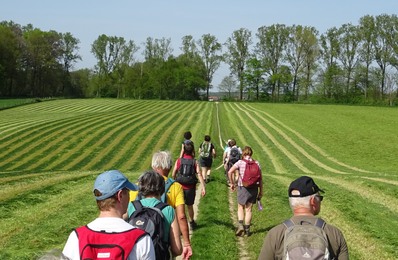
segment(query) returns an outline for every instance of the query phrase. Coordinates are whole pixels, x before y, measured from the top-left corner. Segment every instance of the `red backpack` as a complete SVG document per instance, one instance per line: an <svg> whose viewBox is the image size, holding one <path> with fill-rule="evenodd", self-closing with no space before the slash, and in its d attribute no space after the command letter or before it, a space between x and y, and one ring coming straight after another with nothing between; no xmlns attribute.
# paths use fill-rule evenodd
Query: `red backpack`
<svg viewBox="0 0 398 260"><path fill-rule="evenodd" d="M246 165L242 180L242 185L247 188L254 188L259 186L262 177L261 172L259 166L255 160L249 160L243 159L244 162L245 160Z"/></svg>
<svg viewBox="0 0 398 260"><path fill-rule="evenodd" d="M113 260L123 260L127 259L134 246L139 239L146 234L143 230L136 228L127 231L121 232L108 233L103 231L96 231L89 229L86 225L75 229L77 236L79 240L79 247L80 259L85 260L93 260L97 259L106 260L106 259Z"/></svg>

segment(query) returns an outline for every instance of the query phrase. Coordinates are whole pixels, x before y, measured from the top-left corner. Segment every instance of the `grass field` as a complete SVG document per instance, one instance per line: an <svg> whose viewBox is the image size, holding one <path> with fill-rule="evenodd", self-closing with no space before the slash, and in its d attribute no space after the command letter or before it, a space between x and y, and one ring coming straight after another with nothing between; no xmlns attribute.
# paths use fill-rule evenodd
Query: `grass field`
<svg viewBox="0 0 398 260"><path fill-rule="evenodd" d="M205 134L210 134L218 152L215 166L219 165L225 139L234 137L240 146L250 145L254 151L253 157L259 161L263 169L265 184L264 211L254 211L252 237L241 239L234 236L235 213L229 211L229 193L221 170L213 171L214 180L207 185L207 194L200 202L198 220L199 227L194 232L192 240L195 259L239 259L245 256L249 259L257 259L266 232L291 215L287 200L287 187L294 178L304 174L312 176L321 188L326 191L320 215L328 222L337 226L343 231L349 247L351 259L395 259L398 251L398 150L398 110L394 108L246 103L229 103L90 99L86 100L60 100L30 104L0 111L0 259L35 259L45 252L55 248L62 248L72 228L85 224L96 217L97 210L91 195L91 189L96 175L105 170L118 169L134 180L149 166L152 153L161 149L171 150L175 160L178 155L183 133L189 129L193 134L193 140L198 147Z"/></svg>

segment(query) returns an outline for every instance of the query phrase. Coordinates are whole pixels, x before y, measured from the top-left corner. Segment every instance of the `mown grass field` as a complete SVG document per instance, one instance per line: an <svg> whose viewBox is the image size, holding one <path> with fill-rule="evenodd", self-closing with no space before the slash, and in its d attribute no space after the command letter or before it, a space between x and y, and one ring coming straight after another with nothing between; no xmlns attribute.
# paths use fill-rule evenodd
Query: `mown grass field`
<svg viewBox="0 0 398 260"><path fill-rule="evenodd" d="M268 230L291 215L287 200L287 187L292 180L301 175L310 175L326 191L320 215L328 222L337 226L343 231L349 247L351 259L395 259L398 252L398 151L398 110L394 108L244 103L225 103L92 99L88 100L59 100L32 104L1 110L0 117L0 259L35 259L45 252L55 248L62 248L72 228L85 224L97 216L97 211L91 192L95 176L106 169L119 169L134 181L144 170L149 168L152 153L161 149L171 150L175 159L178 155L184 131L190 130L193 134L193 140L198 147L205 134L210 134L219 154L214 168L219 165L224 140L234 137L240 146L250 145L254 151L253 157L259 161L263 169L265 183L264 208L262 212L254 210L252 236L248 238L238 239L234 236L235 213L229 211L229 193L221 170L213 171L214 180L207 185L207 195L199 202L198 229L194 231L192 240L195 259L239 259L245 256L249 259L257 259L265 235Z"/></svg>

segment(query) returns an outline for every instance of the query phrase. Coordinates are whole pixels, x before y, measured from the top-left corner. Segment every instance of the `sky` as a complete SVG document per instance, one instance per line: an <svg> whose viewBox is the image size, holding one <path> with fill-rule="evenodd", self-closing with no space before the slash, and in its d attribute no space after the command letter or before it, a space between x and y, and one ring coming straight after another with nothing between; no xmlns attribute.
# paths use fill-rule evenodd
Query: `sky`
<svg viewBox="0 0 398 260"><path fill-rule="evenodd" d="M82 60L75 63L75 69L86 68L93 68L96 63L96 59L91 53L91 44L101 35L122 37L126 40L133 40L141 49L134 55L137 60L142 61L143 44L148 37L155 39L170 38L174 56L180 55L181 40L183 36L192 35L196 41L204 34L214 35L220 43L224 43L233 31L245 28L251 31L254 43L256 31L260 27L275 24L314 26L321 34L331 27L338 27L346 23L357 25L361 16L368 15L392 14L398 12L398 0L334 0L330 1L308 0L204 0L197 1L181 0L147 0L143 1L123 0L110 1L98 0L70 0L66 1L48 0L11 0L2 2L0 9L0 21L12 21L23 26L30 24L43 31L54 30L61 33L69 32L76 38L80 40L79 50ZM222 64L221 68L214 73L213 86L217 87L223 78L229 75L229 70L227 64Z"/></svg>

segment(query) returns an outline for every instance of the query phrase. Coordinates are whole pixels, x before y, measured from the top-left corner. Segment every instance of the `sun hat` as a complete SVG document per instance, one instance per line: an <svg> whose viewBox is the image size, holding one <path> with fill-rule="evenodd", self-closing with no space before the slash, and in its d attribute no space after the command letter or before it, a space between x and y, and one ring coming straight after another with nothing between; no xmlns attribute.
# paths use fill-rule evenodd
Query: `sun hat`
<svg viewBox="0 0 398 260"><path fill-rule="evenodd" d="M289 187L288 192L289 197L304 197L312 195L319 192L325 192L322 190L317 186L312 178L307 176L302 176L292 182Z"/></svg>
<svg viewBox="0 0 398 260"><path fill-rule="evenodd" d="M120 190L124 188L135 191L139 189L137 186L129 181L120 171L116 170L109 170L111 171L106 171L100 174L96 179L94 184L93 193L96 189L102 194L99 196L95 196L96 200L103 200L108 198L114 195Z"/></svg>

